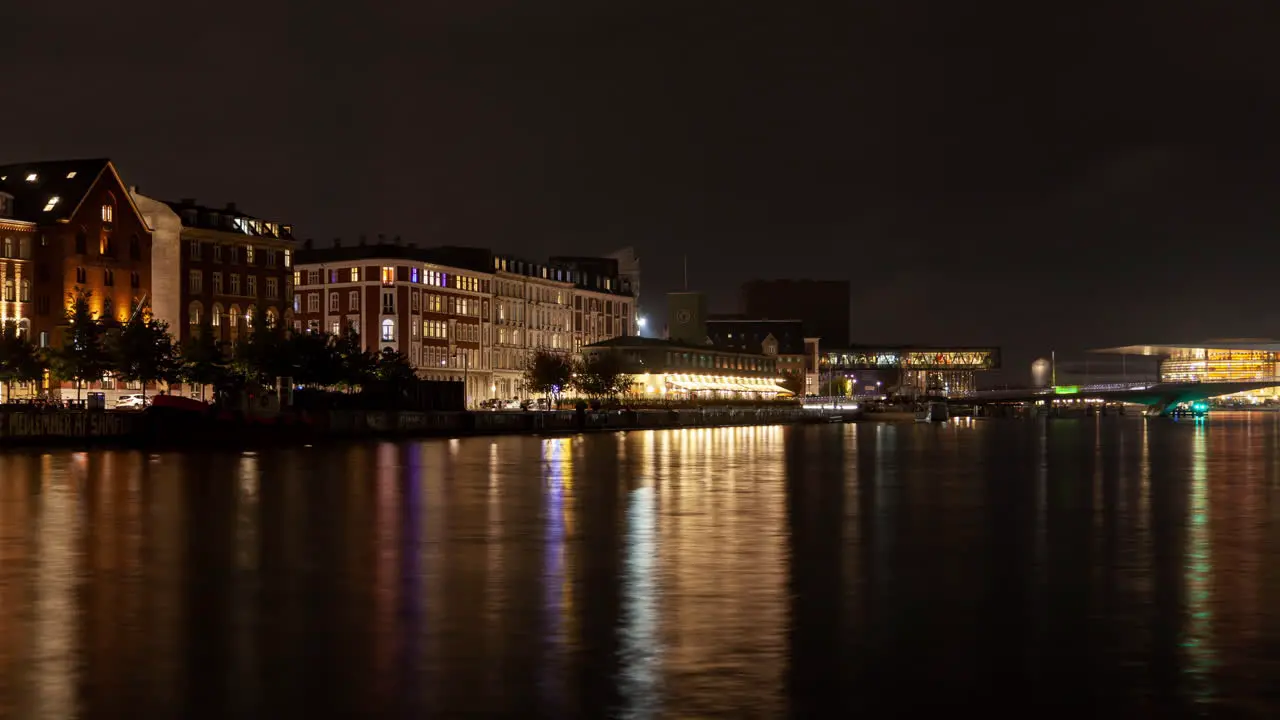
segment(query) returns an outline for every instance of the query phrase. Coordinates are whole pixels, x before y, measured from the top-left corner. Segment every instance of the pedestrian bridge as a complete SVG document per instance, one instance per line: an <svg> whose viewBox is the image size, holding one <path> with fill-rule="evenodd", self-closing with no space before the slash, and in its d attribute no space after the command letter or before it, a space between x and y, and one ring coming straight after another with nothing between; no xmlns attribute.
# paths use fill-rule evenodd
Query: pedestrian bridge
<svg viewBox="0 0 1280 720"><path fill-rule="evenodd" d="M976 405L1064 400L1092 400L1146 405L1150 414L1165 415L1178 405L1242 392L1280 386L1280 377L1241 381L1185 382L1162 382L1150 381L1064 386L1030 389L987 390L952 393L946 397L949 401ZM863 401L858 398L820 398L810 397L804 399L804 408L814 410L854 409Z"/></svg>
<svg viewBox="0 0 1280 720"><path fill-rule="evenodd" d="M1178 405L1248 391L1280 386L1280 376L1243 381L1182 382L1156 382L1152 381L1051 387L1042 389L990 390L953 394L949 399L978 404L1046 401L1072 399L1131 403L1145 405L1151 414L1165 414Z"/></svg>

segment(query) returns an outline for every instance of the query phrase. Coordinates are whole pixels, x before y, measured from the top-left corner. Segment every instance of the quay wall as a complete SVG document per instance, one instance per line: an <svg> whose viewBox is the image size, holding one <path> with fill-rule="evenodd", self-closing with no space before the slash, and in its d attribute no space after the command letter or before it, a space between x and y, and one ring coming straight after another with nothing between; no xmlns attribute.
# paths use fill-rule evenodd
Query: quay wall
<svg viewBox="0 0 1280 720"><path fill-rule="evenodd" d="M152 445L209 447L211 439L238 444L287 444L342 439L518 434L550 434L650 429L814 422L817 418L799 408L730 408L608 412L445 412L332 410L271 417L224 416L152 408L144 412L50 409L0 409L0 447L22 445Z"/></svg>

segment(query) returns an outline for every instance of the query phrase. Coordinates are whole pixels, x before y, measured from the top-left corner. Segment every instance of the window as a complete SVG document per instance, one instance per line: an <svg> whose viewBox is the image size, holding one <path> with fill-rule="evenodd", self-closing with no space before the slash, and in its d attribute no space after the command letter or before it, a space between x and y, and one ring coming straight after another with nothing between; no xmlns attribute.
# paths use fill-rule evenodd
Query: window
<svg viewBox="0 0 1280 720"><path fill-rule="evenodd" d="M411 296L411 306L414 313L419 312L420 308L420 297L418 291L412 291Z"/></svg>
<svg viewBox="0 0 1280 720"><path fill-rule="evenodd" d="M336 284L338 281L338 271L335 269L331 269L329 272L329 277L328 282L331 284Z"/></svg>
<svg viewBox="0 0 1280 720"><path fill-rule="evenodd" d="M140 242L139 237L135 235L130 237L129 250L129 258L132 260L141 260Z"/></svg>
<svg viewBox="0 0 1280 720"><path fill-rule="evenodd" d="M329 332L333 335L338 335L340 331L340 322L336 320L331 322Z"/></svg>
<svg viewBox="0 0 1280 720"><path fill-rule="evenodd" d="M265 321L267 328L271 329L276 327L278 320L278 314L274 307L269 307L265 313Z"/></svg>
<svg viewBox="0 0 1280 720"><path fill-rule="evenodd" d="M359 282L360 280L358 267L352 267L350 270L350 282Z"/></svg>
<svg viewBox="0 0 1280 720"><path fill-rule="evenodd" d="M189 271L189 292L192 294L200 294L203 292L202 281L202 271L197 270Z"/></svg>
<svg viewBox="0 0 1280 720"><path fill-rule="evenodd" d="M239 264L239 247L234 245L229 247L229 262L232 264Z"/></svg>
<svg viewBox="0 0 1280 720"><path fill-rule="evenodd" d="M278 299L278 279L273 277L266 279L266 297L270 299Z"/></svg>
<svg viewBox="0 0 1280 720"><path fill-rule="evenodd" d="M255 305L250 305L246 310L244 318L246 328L251 330L257 314Z"/></svg>
<svg viewBox="0 0 1280 720"><path fill-rule="evenodd" d="M308 285L315 285L320 284L320 274L318 270L309 270L308 273Z"/></svg>
<svg viewBox="0 0 1280 720"><path fill-rule="evenodd" d="M189 257L193 260L200 260L202 256L201 253L201 244L197 241L191 241L189 245Z"/></svg>
<svg viewBox="0 0 1280 720"><path fill-rule="evenodd" d="M411 332L411 340L416 341L418 338L418 324L411 322L409 324Z"/></svg>
<svg viewBox="0 0 1280 720"><path fill-rule="evenodd" d="M131 272L130 281L130 287L136 289L141 287L140 278L140 274L136 272Z"/></svg>
<svg viewBox="0 0 1280 720"><path fill-rule="evenodd" d="M292 251L287 248L284 252L284 266L287 268L292 267Z"/></svg>
<svg viewBox="0 0 1280 720"><path fill-rule="evenodd" d="M293 284L295 287L301 285L301 271L294 271L293 276Z"/></svg>
<svg viewBox="0 0 1280 720"><path fill-rule="evenodd" d="M382 314L395 314L394 292L384 292L382 295Z"/></svg>
<svg viewBox="0 0 1280 720"><path fill-rule="evenodd" d="M340 312L339 299L339 295L336 291L329 294L328 311L332 313Z"/></svg>
<svg viewBox="0 0 1280 720"><path fill-rule="evenodd" d="M296 294L293 298L293 310L295 314L301 312L301 296Z"/></svg>
<svg viewBox="0 0 1280 720"><path fill-rule="evenodd" d="M113 270L109 269L104 269L104 286L114 286L114 281Z"/></svg>
<svg viewBox="0 0 1280 720"><path fill-rule="evenodd" d="M223 294L223 277L221 272L215 272L217 271L211 273L212 290L214 294Z"/></svg>
<svg viewBox="0 0 1280 720"><path fill-rule="evenodd" d="M104 204L101 208L101 215L103 223L112 223L113 221L114 209L112 205L108 204Z"/></svg>
<svg viewBox="0 0 1280 720"><path fill-rule="evenodd" d="M383 285L393 285L395 281L395 268L393 267L385 266L381 268L381 280Z"/></svg>
<svg viewBox="0 0 1280 720"><path fill-rule="evenodd" d="M75 252L78 254L83 254L87 253L87 234L82 230L75 235Z"/></svg>
<svg viewBox="0 0 1280 720"><path fill-rule="evenodd" d="M199 325L201 322L202 307L200 302L197 301L190 303L188 311L189 319L189 324L194 325Z"/></svg>
<svg viewBox="0 0 1280 720"><path fill-rule="evenodd" d="M214 303L211 310L211 325L216 328L221 326L221 318L223 314L223 309L221 305L217 303Z"/></svg>
<svg viewBox="0 0 1280 720"><path fill-rule="evenodd" d="M103 298L101 318L109 318L114 316L114 308L113 303L110 297Z"/></svg>
<svg viewBox="0 0 1280 720"><path fill-rule="evenodd" d="M272 249L268 249L264 251L265 265L268 267L276 267L276 251Z"/></svg>
<svg viewBox="0 0 1280 720"><path fill-rule="evenodd" d="M31 285L30 280L23 278L20 283L20 292L19 301L25 303L30 301L30 293Z"/></svg>
<svg viewBox="0 0 1280 720"><path fill-rule="evenodd" d="M246 291L248 296L253 297L257 297L257 293L256 276L251 275L246 277Z"/></svg>
<svg viewBox="0 0 1280 720"><path fill-rule="evenodd" d="M228 324L233 331L238 327L240 319L240 308L236 305L232 305L229 310L228 315Z"/></svg>
<svg viewBox="0 0 1280 720"><path fill-rule="evenodd" d="M384 319L381 324L381 340L384 342L390 342L395 340L395 322L391 319Z"/></svg>
<svg viewBox="0 0 1280 720"><path fill-rule="evenodd" d="M235 295L240 295L240 274L230 274L230 294Z"/></svg>
<svg viewBox="0 0 1280 720"><path fill-rule="evenodd" d="M423 323L423 337L438 338L447 338L447 321L425 320Z"/></svg>
<svg viewBox="0 0 1280 720"><path fill-rule="evenodd" d="M87 282L87 273L84 267L76 267L76 283L83 284Z"/></svg>
<svg viewBox="0 0 1280 720"><path fill-rule="evenodd" d="M348 307L350 311L355 311L359 310L359 292L354 290L349 292L349 298Z"/></svg>
<svg viewBox="0 0 1280 720"><path fill-rule="evenodd" d="M13 258L13 239L6 237L3 242L3 258Z"/></svg>
<svg viewBox="0 0 1280 720"><path fill-rule="evenodd" d="M441 295L429 295L428 298L429 310L439 313L443 311L443 300Z"/></svg>
<svg viewBox="0 0 1280 720"><path fill-rule="evenodd" d="M103 231L100 235L100 255L114 257L115 253L114 247L112 242L112 238L109 232Z"/></svg>
<svg viewBox="0 0 1280 720"><path fill-rule="evenodd" d="M308 293L308 312L313 313L318 313L320 310L320 297L319 293Z"/></svg>
<svg viewBox="0 0 1280 720"><path fill-rule="evenodd" d="M23 237L19 239L19 257L22 259L31 259L31 243L30 238Z"/></svg>
<svg viewBox="0 0 1280 720"><path fill-rule="evenodd" d="M54 209L54 207L58 204L59 200L59 196L51 196L47 201L43 209L44 212L48 212Z"/></svg>
<svg viewBox="0 0 1280 720"><path fill-rule="evenodd" d="M213 262L217 263L221 263L223 259L222 256L223 246L216 244L213 247Z"/></svg>
<svg viewBox="0 0 1280 720"><path fill-rule="evenodd" d="M3 299L7 302L13 302L15 299L15 290L14 281L11 279L5 279L3 289Z"/></svg>
<svg viewBox="0 0 1280 720"><path fill-rule="evenodd" d="M410 282L416 284L419 282L419 269L416 267L410 267Z"/></svg>

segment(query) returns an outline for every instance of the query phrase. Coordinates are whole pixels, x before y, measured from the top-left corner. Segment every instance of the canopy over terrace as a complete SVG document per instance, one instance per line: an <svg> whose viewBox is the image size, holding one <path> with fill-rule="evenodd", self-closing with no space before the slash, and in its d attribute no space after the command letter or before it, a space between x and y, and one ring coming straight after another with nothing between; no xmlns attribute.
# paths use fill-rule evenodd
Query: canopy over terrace
<svg viewBox="0 0 1280 720"><path fill-rule="evenodd" d="M691 392L709 391L719 393L752 393L762 395L792 394L792 392L778 384L779 380L767 378L701 375L672 374L664 376L667 385L676 390Z"/></svg>

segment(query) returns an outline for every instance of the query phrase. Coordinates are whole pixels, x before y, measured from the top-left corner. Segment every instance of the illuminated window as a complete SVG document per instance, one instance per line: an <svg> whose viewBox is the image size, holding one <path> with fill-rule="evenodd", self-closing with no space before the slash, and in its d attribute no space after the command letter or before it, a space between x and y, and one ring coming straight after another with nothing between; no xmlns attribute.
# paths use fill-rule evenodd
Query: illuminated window
<svg viewBox="0 0 1280 720"><path fill-rule="evenodd" d="M31 285L30 280L23 278L20 283L20 291L19 302L30 302L30 291Z"/></svg>
<svg viewBox="0 0 1280 720"><path fill-rule="evenodd" d="M201 321L202 306L200 302L197 301L190 303L188 311L189 317L189 323L192 325L199 325Z"/></svg>
<svg viewBox="0 0 1280 720"><path fill-rule="evenodd" d="M266 327L270 329L275 328L278 322L278 317L277 312L274 307L266 309L265 318Z"/></svg>
<svg viewBox="0 0 1280 720"><path fill-rule="evenodd" d="M382 285L392 285L395 281L395 268L385 266L381 268Z"/></svg>
<svg viewBox="0 0 1280 720"><path fill-rule="evenodd" d="M47 201L46 205L44 206L43 211L46 212L50 211L58 204L59 200L59 196L51 196Z"/></svg>
<svg viewBox="0 0 1280 720"><path fill-rule="evenodd" d="M234 330L239 326L240 312L238 305L232 305L228 313L228 325Z"/></svg>
<svg viewBox="0 0 1280 720"><path fill-rule="evenodd" d="M246 328L252 328L254 322L256 318L256 309L254 305L250 305L246 310L244 318Z"/></svg>
<svg viewBox="0 0 1280 720"><path fill-rule="evenodd" d="M35 183L38 179L38 175L35 173L31 173L26 176L26 181L30 183Z"/></svg>
<svg viewBox="0 0 1280 720"><path fill-rule="evenodd" d="M395 341L395 335L394 320L388 319L384 319L381 324L382 333L381 336L381 340L385 342Z"/></svg>
<svg viewBox="0 0 1280 720"><path fill-rule="evenodd" d="M71 171L66 175L66 179L72 179L76 177L77 173L77 171Z"/></svg>
<svg viewBox="0 0 1280 720"><path fill-rule="evenodd" d="M101 208L101 215L103 223L109 223L113 222L114 209L112 205L108 204L104 204Z"/></svg>
<svg viewBox="0 0 1280 720"><path fill-rule="evenodd" d="M410 282L416 284L419 282L419 269L416 267L410 267Z"/></svg>
<svg viewBox="0 0 1280 720"><path fill-rule="evenodd" d="M293 309L295 313L301 312L301 296L296 294L293 298Z"/></svg>
<svg viewBox="0 0 1280 720"><path fill-rule="evenodd" d="M287 249L284 252L284 267L288 268L292 267L292 251Z"/></svg>
<svg viewBox="0 0 1280 720"><path fill-rule="evenodd" d="M13 239L6 237L3 242L3 258L13 258Z"/></svg>
<svg viewBox="0 0 1280 720"><path fill-rule="evenodd" d="M213 327L221 327L221 318L223 314L223 309L221 305L217 303L212 305L211 316L211 323Z"/></svg>
<svg viewBox="0 0 1280 720"><path fill-rule="evenodd" d="M246 245L246 264L250 265L254 264L255 254L255 249L253 245Z"/></svg>
<svg viewBox="0 0 1280 720"><path fill-rule="evenodd" d="M13 302L15 299L15 289L14 282L11 278L4 281L3 294L3 299L7 302Z"/></svg>
<svg viewBox="0 0 1280 720"><path fill-rule="evenodd" d="M360 280L358 267L352 267L350 270L350 282L359 282Z"/></svg>

